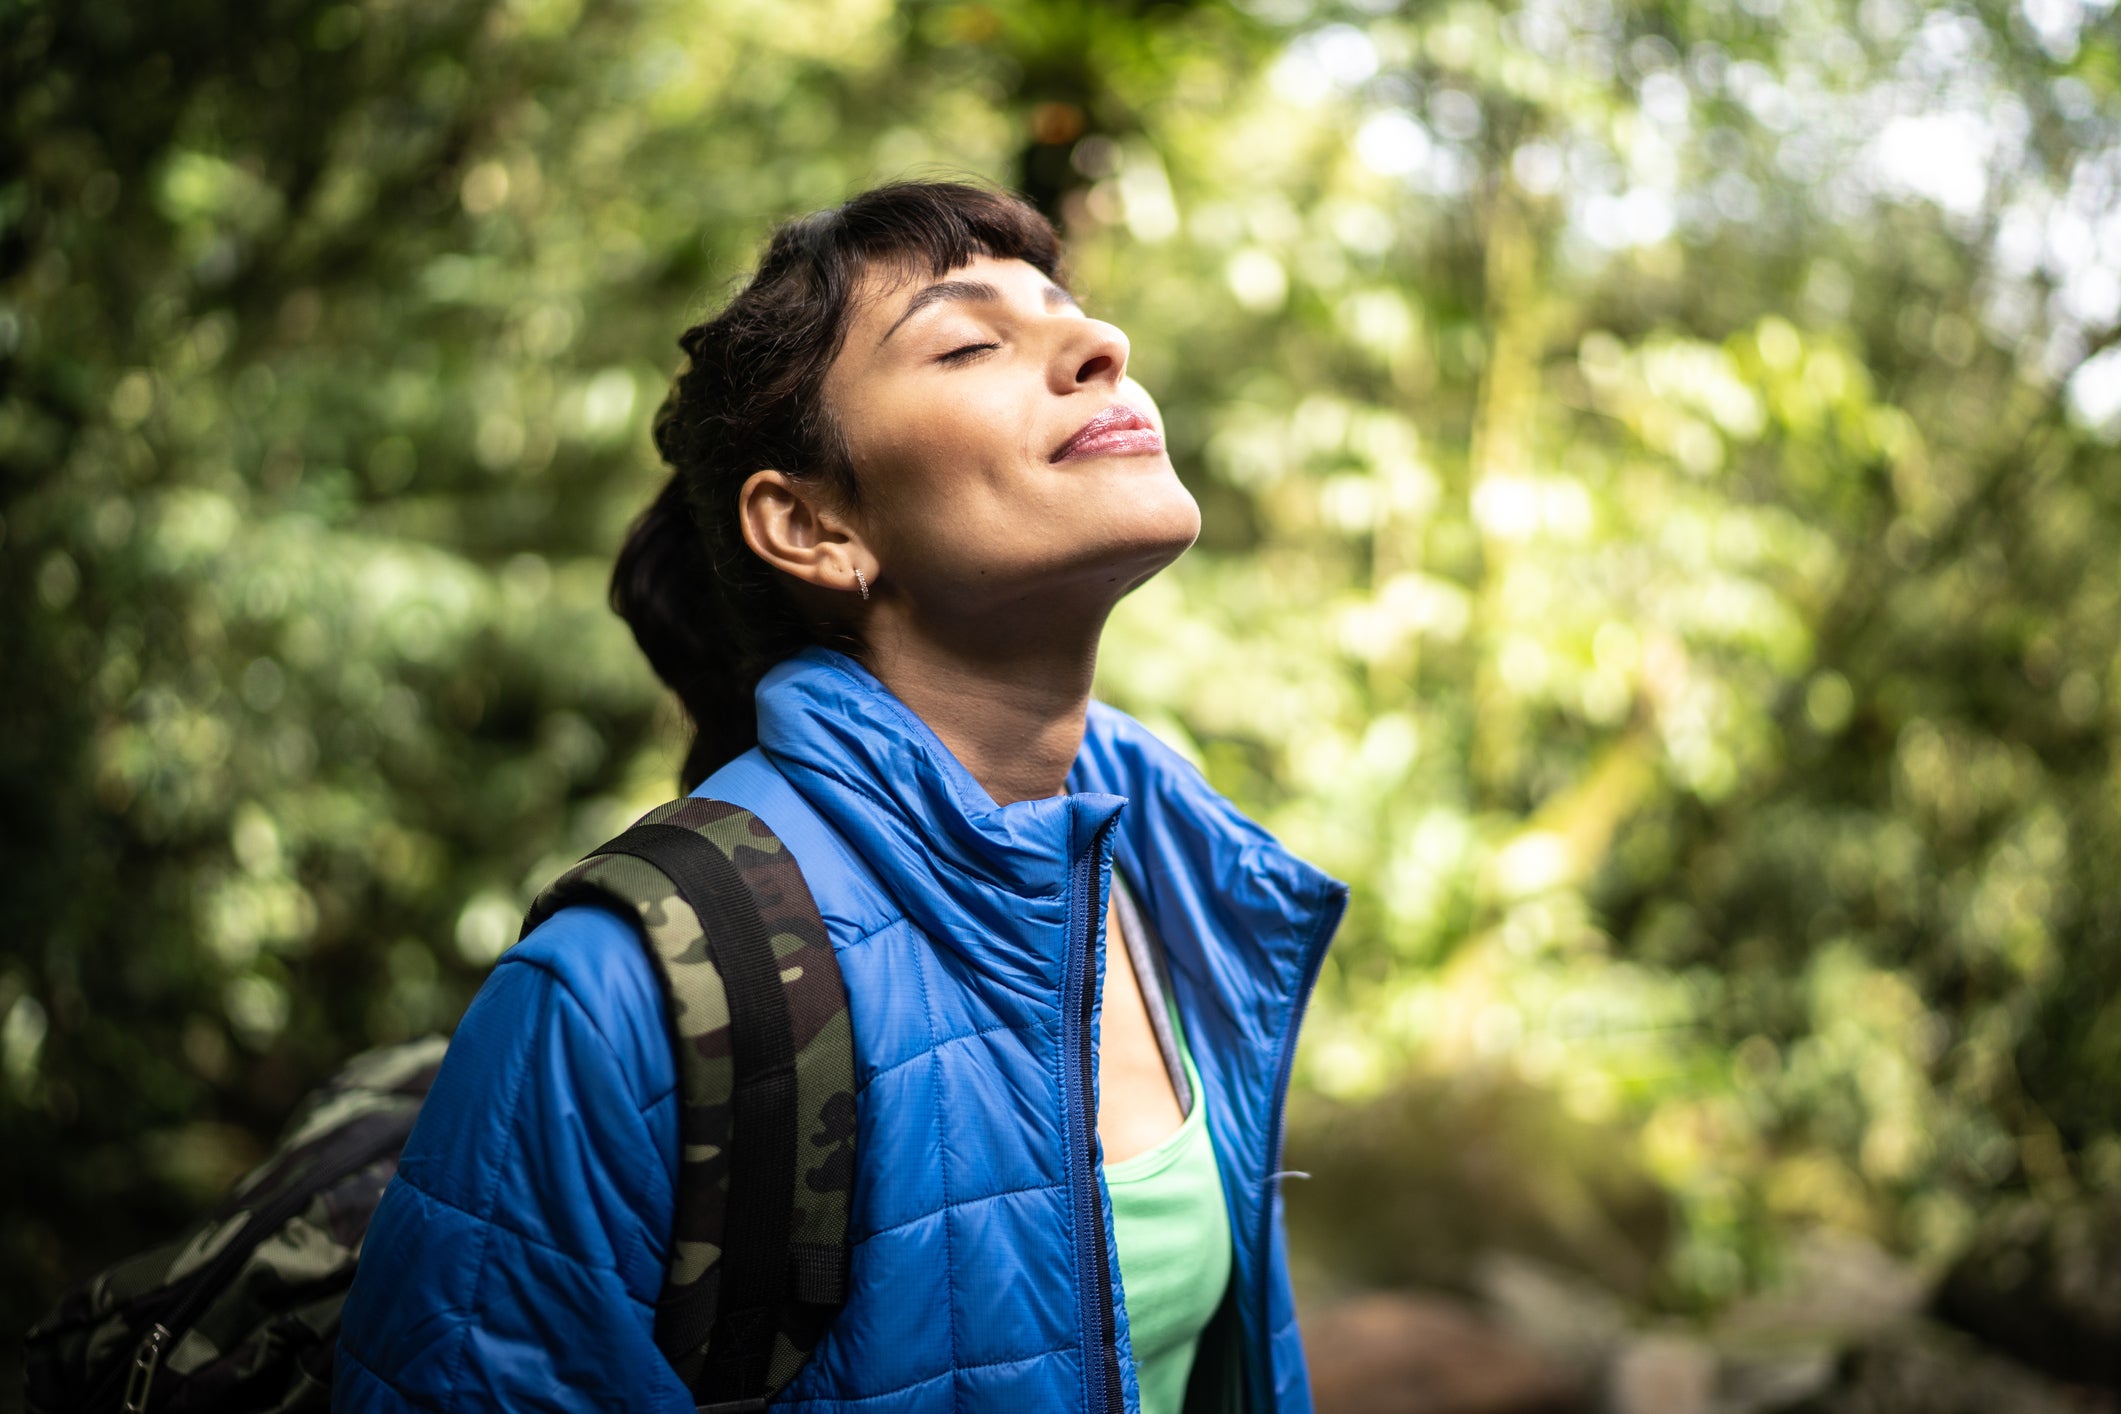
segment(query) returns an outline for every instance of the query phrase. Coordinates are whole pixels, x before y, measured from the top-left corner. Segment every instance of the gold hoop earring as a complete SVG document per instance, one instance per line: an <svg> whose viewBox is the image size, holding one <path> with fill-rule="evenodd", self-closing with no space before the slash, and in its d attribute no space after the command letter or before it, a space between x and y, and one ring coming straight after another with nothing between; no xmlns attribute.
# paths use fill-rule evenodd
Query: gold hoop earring
<svg viewBox="0 0 2121 1414"><path fill-rule="evenodd" d="M867 601L870 597L870 588L862 570L857 566L854 570L862 600Z"/></svg>

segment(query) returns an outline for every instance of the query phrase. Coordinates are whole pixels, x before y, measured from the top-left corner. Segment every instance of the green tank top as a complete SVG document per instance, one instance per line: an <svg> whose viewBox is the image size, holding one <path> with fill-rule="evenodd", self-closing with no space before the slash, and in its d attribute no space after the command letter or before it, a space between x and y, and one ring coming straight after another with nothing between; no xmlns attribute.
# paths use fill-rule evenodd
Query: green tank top
<svg viewBox="0 0 2121 1414"><path fill-rule="evenodd" d="M1143 1414L1179 1414L1201 1335L1222 1300L1230 1276L1232 1245L1220 1174L1206 1123L1206 1097L1174 1010L1167 1012L1192 1102L1180 1127L1153 1149L1103 1168L1112 1203L1115 1243Z"/></svg>

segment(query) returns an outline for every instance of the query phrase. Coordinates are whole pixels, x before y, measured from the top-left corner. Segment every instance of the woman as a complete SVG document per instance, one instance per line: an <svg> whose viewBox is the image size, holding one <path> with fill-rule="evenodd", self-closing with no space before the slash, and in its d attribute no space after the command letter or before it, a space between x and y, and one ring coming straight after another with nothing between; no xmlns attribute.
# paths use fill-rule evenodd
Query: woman
<svg viewBox="0 0 2121 1414"><path fill-rule="evenodd" d="M1301 1409L1309 1400L1282 1249L1276 1188L1281 1109L1301 1006L1341 910L1345 888L1285 853L1133 721L1089 699L1100 633L1113 604L1191 545L1199 515L1166 455L1155 405L1127 375L1126 337L1082 312L1060 283L1053 230L1016 198L956 184L899 184L782 229L746 290L681 341L688 358L656 423L673 477L620 553L613 601L696 725L685 785L756 812L795 853L830 932L851 1000L859 1094L850 1299L780 1403L817 1410ZM676 1167L675 1073L650 969L626 924L591 908L561 911L504 958L468 1012L370 1236L341 1336L339 1408L693 1408L651 1339Z"/></svg>

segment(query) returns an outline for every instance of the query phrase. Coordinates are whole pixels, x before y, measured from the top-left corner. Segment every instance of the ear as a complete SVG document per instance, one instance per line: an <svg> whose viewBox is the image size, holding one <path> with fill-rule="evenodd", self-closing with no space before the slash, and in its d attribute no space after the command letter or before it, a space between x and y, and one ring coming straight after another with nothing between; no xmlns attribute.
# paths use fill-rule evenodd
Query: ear
<svg viewBox="0 0 2121 1414"><path fill-rule="evenodd" d="M739 522L746 545L770 566L820 590L859 593L858 568L871 584L877 577L876 561L854 526L833 508L819 485L798 480L778 470L762 470L749 477L739 492Z"/></svg>

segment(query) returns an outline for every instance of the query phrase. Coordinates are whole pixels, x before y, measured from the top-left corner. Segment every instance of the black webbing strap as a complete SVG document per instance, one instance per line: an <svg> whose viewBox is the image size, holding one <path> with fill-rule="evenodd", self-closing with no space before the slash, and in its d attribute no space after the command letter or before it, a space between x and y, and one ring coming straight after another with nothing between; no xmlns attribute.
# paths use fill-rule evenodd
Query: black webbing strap
<svg viewBox="0 0 2121 1414"><path fill-rule="evenodd" d="M836 1307L844 1304L847 1298L848 1257L845 1246L793 1243L788 1251L786 1296L806 1304Z"/></svg>
<svg viewBox="0 0 2121 1414"><path fill-rule="evenodd" d="M635 826L596 852L639 857L667 876L697 916L725 988L730 1016L733 1068L731 1169L724 1220L720 1280L694 1288L694 1299L658 1313L671 1337L665 1349L708 1349L692 1394L702 1406L762 1407L780 1302L790 1295L796 1266L791 1246L798 1126L793 1028L776 958L753 896L733 864L721 850L684 827L653 823Z"/></svg>

